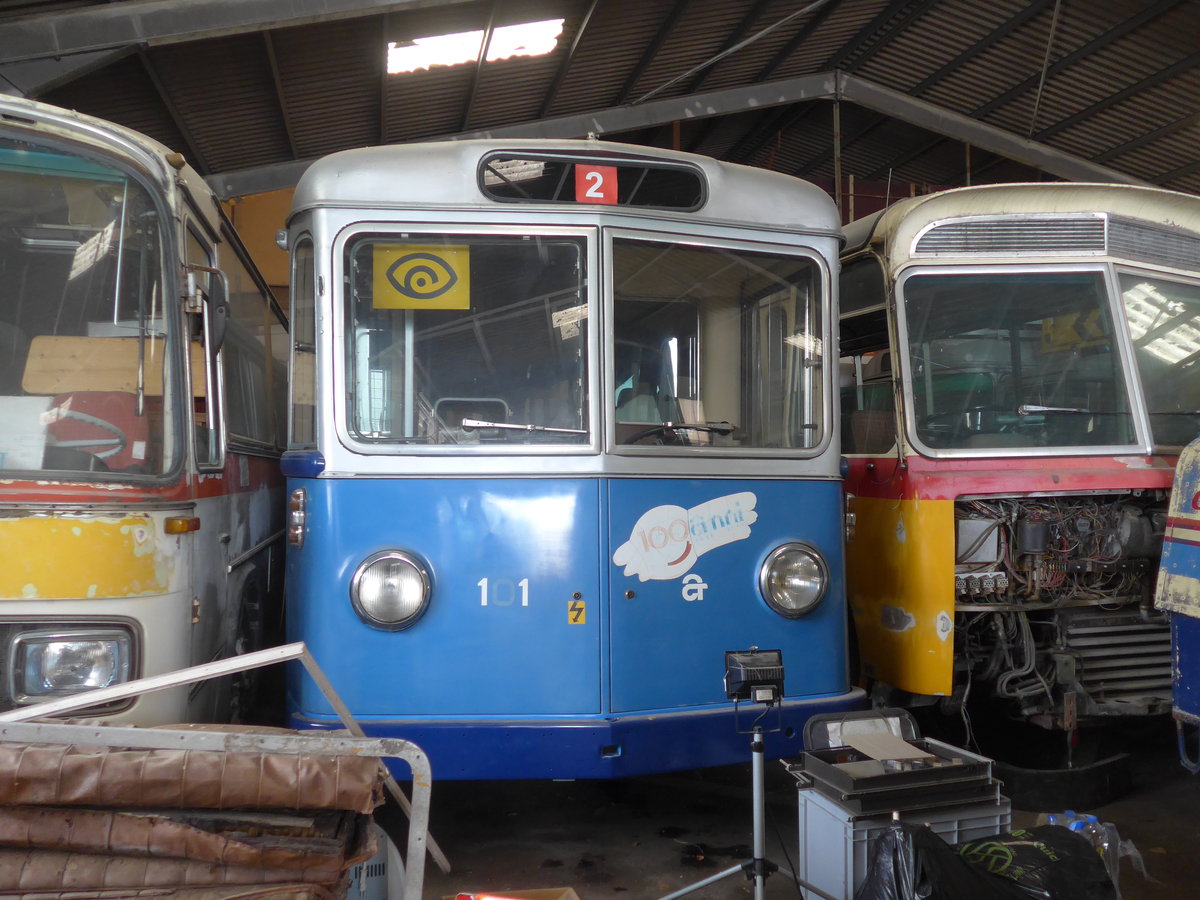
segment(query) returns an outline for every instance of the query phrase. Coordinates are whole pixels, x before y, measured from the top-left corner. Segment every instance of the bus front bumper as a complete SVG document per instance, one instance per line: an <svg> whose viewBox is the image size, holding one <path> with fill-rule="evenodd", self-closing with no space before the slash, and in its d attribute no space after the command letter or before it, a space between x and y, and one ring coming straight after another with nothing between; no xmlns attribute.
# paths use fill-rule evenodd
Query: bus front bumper
<svg viewBox="0 0 1200 900"><path fill-rule="evenodd" d="M726 704L711 709L587 717L475 718L416 717L409 719L362 718L357 721L368 736L404 739L416 744L429 756L435 780L565 779L609 779L744 763L750 760L749 734L757 717L764 712L765 754L771 759L798 755L803 749L803 728L811 715L856 711L868 706L864 692L858 687L845 693L818 697L784 699L783 705L769 708L752 703ZM289 724L296 729L336 729L342 726L336 719L308 717L292 713ZM395 776L408 779L408 769L400 763Z"/></svg>

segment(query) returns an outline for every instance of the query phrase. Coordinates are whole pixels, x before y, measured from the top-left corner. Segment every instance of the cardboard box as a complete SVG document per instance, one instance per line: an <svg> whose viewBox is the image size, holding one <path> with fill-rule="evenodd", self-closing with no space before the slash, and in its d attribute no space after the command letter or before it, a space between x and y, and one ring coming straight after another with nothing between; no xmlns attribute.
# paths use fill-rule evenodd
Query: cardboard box
<svg viewBox="0 0 1200 900"><path fill-rule="evenodd" d="M561 888L506 891L461 892L457 894L444 896L443 900L581 900L572 887Z"/></svg>

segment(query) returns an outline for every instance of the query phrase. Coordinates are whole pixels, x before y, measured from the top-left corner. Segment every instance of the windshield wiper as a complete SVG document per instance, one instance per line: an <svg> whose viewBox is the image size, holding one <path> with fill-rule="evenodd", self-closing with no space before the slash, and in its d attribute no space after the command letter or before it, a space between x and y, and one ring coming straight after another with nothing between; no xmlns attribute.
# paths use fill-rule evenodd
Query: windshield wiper
<svg viewBox="0 0 1200 900"><path fill-rule="evenodd" d="M1021 416L1044 413L1060 413L1094 415L1129 415L1129 411L1114 411L1092 410L1086 408L1076 407L1042 406L1044 405L1023 404L1017 408L1017 414Z"/></svg>
<svg viewBox="0 0 1200 900"><path fill-rule="evenodd" d="M532 424L502 423L465 418L461 422L462 429L468 431L475 429L499 429L506 430L545 433L555 433L579 435L587 435L587 430L552 427Z"/></svg>

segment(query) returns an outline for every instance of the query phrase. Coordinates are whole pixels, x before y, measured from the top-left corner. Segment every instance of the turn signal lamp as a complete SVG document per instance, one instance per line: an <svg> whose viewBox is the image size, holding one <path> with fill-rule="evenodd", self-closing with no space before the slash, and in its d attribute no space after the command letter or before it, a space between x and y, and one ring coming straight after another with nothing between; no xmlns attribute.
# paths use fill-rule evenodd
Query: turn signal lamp
<svg viewBox="0 0 1200 900"><path fill-rule="evenodd" d="M292 491L289 496L288 504L286 534L287 543L292 546L298 548L302 547L304 542L306 521L306 507L307 503L306 492L302 487Z"/></svg>

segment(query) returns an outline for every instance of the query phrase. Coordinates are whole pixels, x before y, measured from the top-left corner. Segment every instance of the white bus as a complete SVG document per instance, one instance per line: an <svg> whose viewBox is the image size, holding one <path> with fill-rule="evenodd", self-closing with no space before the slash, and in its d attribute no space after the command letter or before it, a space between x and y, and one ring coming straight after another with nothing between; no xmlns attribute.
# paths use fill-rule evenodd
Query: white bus
<svg viewBox="0 0 1200 900"><path fill-rule="evenodd" d="M280 589L282 485L278 462L288 346L285 317L229 225L213 193L180 155L129 129L25 99L0 97L0 552L0 711L226 657L261 642ZM225 683L162 692L84 712L115 722L140 724L223 719L243 710L248 694Z"/></svg>

